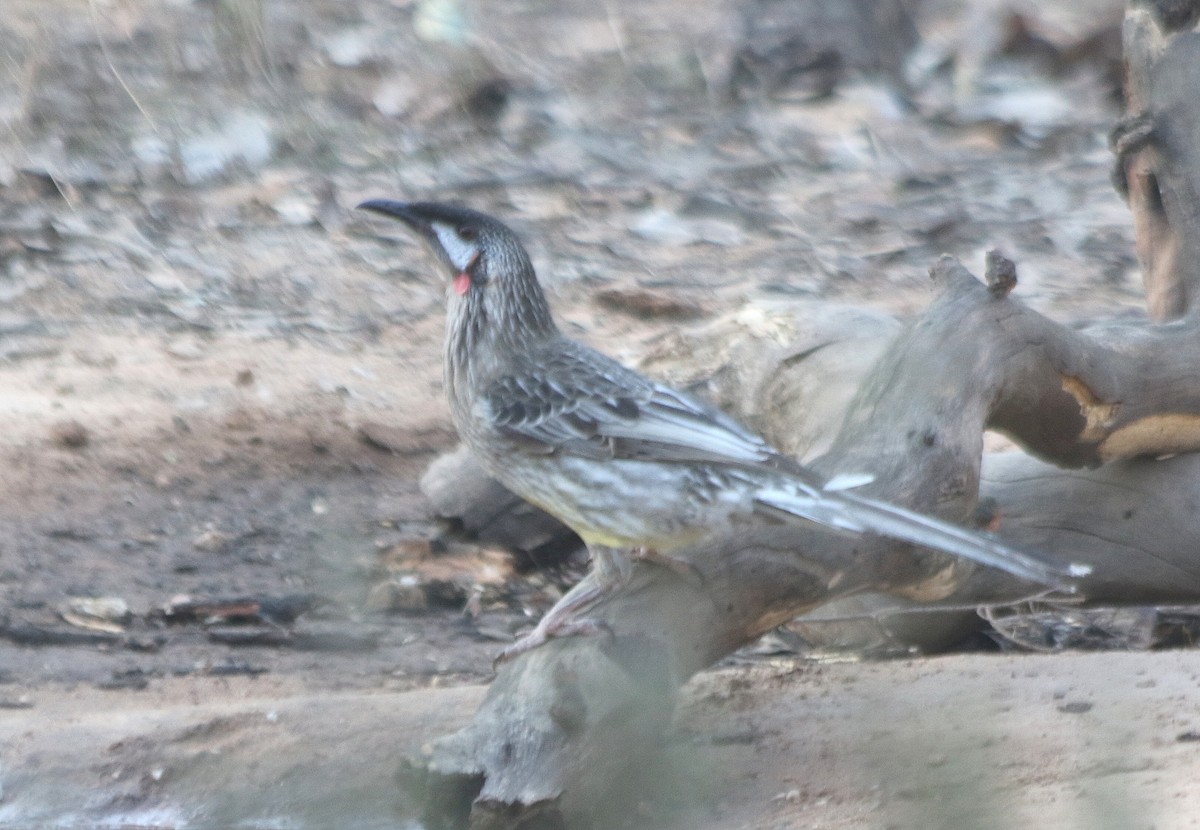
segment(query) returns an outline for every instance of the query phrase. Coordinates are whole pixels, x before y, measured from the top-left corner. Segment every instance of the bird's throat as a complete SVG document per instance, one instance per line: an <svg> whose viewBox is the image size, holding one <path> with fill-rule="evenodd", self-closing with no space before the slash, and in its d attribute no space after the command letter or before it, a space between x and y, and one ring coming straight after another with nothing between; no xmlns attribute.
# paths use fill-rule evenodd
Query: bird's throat
<svg viewBox="0 0 1200 830"><path fill-rule="evenodd" d="M453 289L457 295L464 296L469 292L472 282L470 275L465 271L458 274L453 281Z"/></svg>

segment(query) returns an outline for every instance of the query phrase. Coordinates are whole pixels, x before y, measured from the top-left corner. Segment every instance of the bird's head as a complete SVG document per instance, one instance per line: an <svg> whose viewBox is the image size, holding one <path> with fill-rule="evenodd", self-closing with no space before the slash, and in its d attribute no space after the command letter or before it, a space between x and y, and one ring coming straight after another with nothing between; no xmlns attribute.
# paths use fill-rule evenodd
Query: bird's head
<svg viewBox="0 0 1200 830"><path fill-rule="evenodd" d="M459 206L428 202L407 202L377 199L363 202L358 207L398 219L417 233L445 270L450 281L447 352L452 362L470 360L493 360L499 363L528 347L532 340L558 334L546 299L538 282L531 262L517 235L501 222L485 214Z"/></svg>
<svg viewBox="0 0 1200 830"><path fill-rule="evenodd" d="M446 269L456 295L465 296L473 292L487 291L491 282L518 280L532 276L532 265L518 238L509 228L490 216L467 208L447 204L427 202L406 202L384 199L373 199L361 203L357 207L397 219L406 224L424 241L435 257Z"/></svg>

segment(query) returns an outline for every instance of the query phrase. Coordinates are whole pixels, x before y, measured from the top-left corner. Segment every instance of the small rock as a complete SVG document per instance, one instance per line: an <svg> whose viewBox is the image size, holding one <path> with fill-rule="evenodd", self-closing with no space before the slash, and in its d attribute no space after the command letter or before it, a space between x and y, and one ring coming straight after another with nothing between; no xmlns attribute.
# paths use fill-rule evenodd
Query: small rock
<svg viewBox="0 0 1200 830"><path fill-rule="evenodd" d="M157 135L144 135L133 140L131 146L135 160L145 167L152 168L165 166L171 161L170 147L164 139Z"/></svg>
<svg viewBox="0 0 1200 830"><path fill-rule="evenodd" d="M66 610L81 615L113 622L127 622L132 616L128 603L121 597L70 597L66 602Z"/></svg>
<svg viewBox="0 0 1200 830"><path fill-rule="evenodd" d="M193 184L214 178L225 172L233 165L241 163L253 171L271 159L274 148L269 122L261 114L242 112L231 115L217 129L184 142L180 147L180 156L186 181Z"/></svg>
<svg viewBox="0 0 1200 830"><path fill-rule="evenodd" d="M642 213L630 229L637 235L648 240L664 244L681 246L701 242L722 246L736 246L744 240L744 233L736 225L719 219L705 218L684 218L664 209L653 209Z"/></svg>
<svg viewBox="0 0 1200 830"><path fill-rule="evenodd" d="M232 541L232 538L227 534L215 529L208 529L197 536L193 541L193 547L198 551L218 553L225 551Z"/></svg>
<svg viewBox="0 0 1200 830"><path fill-rule="evenodd" d="M86 427L74 420L69 420L56 423L50 427L50 437L54 444L63 448L78 449L85 447L90 442L90 434Z"/></svg>
<svg viewBox="0 0 1200 830"><path fill-rule="evenodd" d="M258 428L259 424L259 419L254 412L243 407L239 407L230 411L224 419L223 426L226 430L238 432L252 432Z"/></svg>
<svg viewBox="0 0 1200 830"><path fill-rule="evenodd" d="M641 214L631 228L636 235L655 242L676 245L686 245L697 241L697 236L687 221L666 210L654 209Z"/></svg>
<svg viewBox="0 0 1200 830"><path fill-rule="evenodd" d="M315 221L316 215L315 205L298 196L286 196L272 203L272 208L280 219L285 225L301 227L311 224Z"/></svg>
<svg viewBox="0 0 1200 830"><path fill-rule="evenodd" d="M418 37L423 41L456 44L466 43L471 33L469 26L457 0L420 0L413 13L413 28Z"/></svg>
<svg viewBox="0 0 1200 830"><path fill-rule="evenodd" d="M368 63L372 60L378 51L375 30L370 27L357 27L343 30L331 36L324 42L324 49L332 64L342 68L356 68Z"/></svg>
<svg viewBox="0 0 1200 830"><path fill-rule="evenodd" d="M184 295L187 291L187 286L179 276L168 271L155 271L146 275L147 282L160 293L175 296Z"/></svg>
<svg viewBox="0 0 1200 830"><path fill-rule="evenodd" d="M383 115L390 118L398 117L410 111L419 99L419 92L414 85L403 79L392 79L381 82L372 96L372 102L376 109Z"/></svg>
<svg viewBox="0 0 1200 830"><path fill-rule="evenodd" d="M400 579L381 582L371 587L366 599L366 604L369 609L377 611L422 611L427 609L429 604L426 592L416 579L411 577L401 577Z"/></svg>
<svg viewBox="0 0 1200 830"><path fill-rule="evenodd" d="M1071 714L1079 714L1088 712L1093 708L1093 704L1085 701L1072 701L1063 704L1058 707L1059 712Z"/></svg>
<svg viewBox="0 0 1200 830"><path fill-rule="evenodd" d="M166 350L169 355L178 359L185 360L196 360L204 356L204 350L198 341L194 338L188 337L184 337L173 341L167 345Z"/></svg>
<svg viewBox="0 0 1200 830"><path fill-rule="evenodd" d="M341 396L348 396L352 394L350 389L345 384L338 380L327 376L323 376L315 380L315 385L320 392L327 394L335 394Z"/></svg>

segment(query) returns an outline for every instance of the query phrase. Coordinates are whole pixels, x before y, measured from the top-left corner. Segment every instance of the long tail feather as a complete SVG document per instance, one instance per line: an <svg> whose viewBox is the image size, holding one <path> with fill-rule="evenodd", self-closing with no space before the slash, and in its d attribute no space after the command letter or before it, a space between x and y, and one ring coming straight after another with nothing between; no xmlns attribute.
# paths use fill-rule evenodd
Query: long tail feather
<svg viewBox="0 0 1200 830"><path fill-rule="evenodd" d="M826 498L814 498L808 494L798 495L773 490L759 493L756 501L772 513L802 518L845 531L867 531L959 556L989 567L997 568L1019 578L1066 592L1074 592L1076 580L1090 572L1090 567L1073 563L1065 566L1047 561L1033 553L1019 550L981 531L974 531L893 505L844 492L832 493Z"/></svg>

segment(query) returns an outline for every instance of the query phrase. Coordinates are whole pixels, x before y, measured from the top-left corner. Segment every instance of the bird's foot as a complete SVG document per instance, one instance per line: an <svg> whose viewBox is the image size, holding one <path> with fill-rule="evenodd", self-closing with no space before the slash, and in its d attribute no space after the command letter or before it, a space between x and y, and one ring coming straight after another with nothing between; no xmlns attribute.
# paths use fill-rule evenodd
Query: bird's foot
<svg viewBox="0 0 1200 830"><path fill-rule="evenodd" d="M607 625L600 621L576 616L616 590L620 583L597 580L593 575L593 580L579 583L558 601L543 617L533 631L502 651L493 662L494 668L555 638L579 635L603 633L613 634Z"/></svg>
<svg viewBox="0 0 1200 830"><path fill-rule="evenodd" d="M649 548L642 547L633 549L633 556L638 560L666 568L683 578L696 587L702 587L705 583L704 577L696 567L686 560L670 556Z"/></svg>
<svg viewBox="0 0 1200 830"><path fill-rule="evenodd" d="M553 608L532 631L501 651L493 661L494 669L525 653L543 645L552 639L566 637L604 634L610 637L614 634L605 622L588 618L576 619L563 619L547 626L546 622L553 612Z"/></svg>

